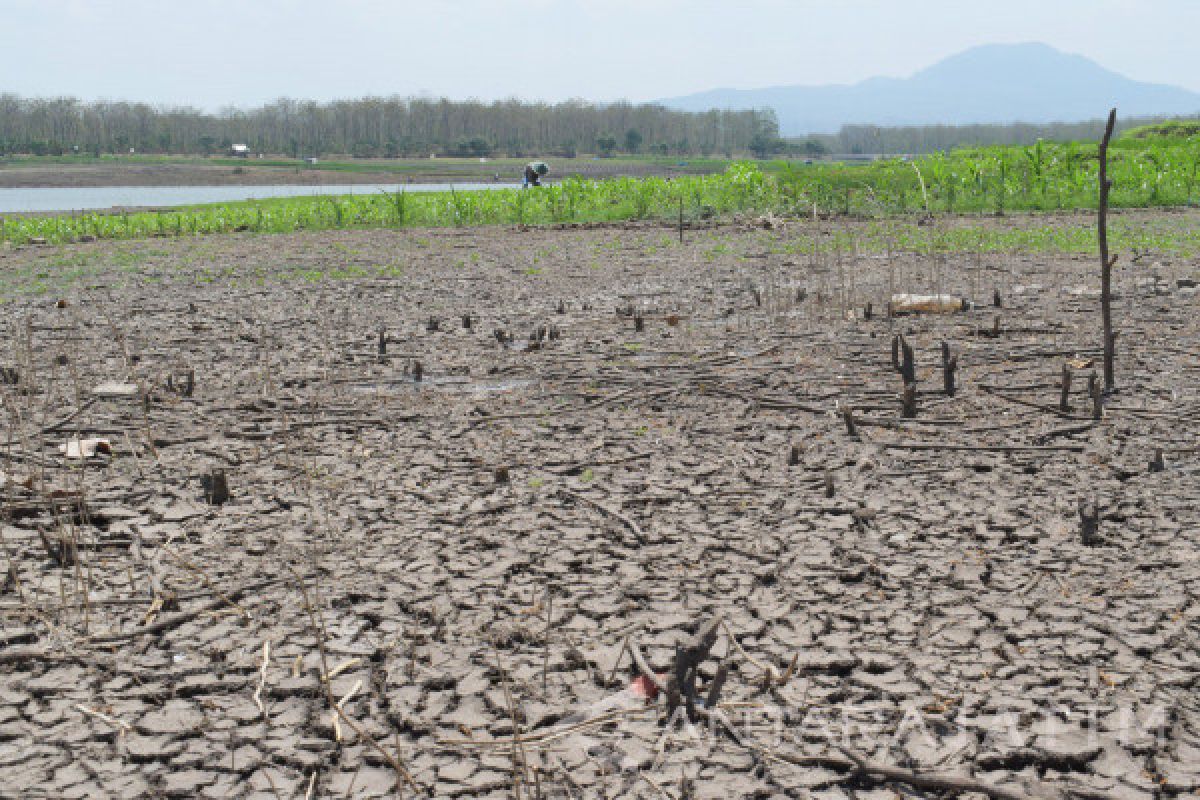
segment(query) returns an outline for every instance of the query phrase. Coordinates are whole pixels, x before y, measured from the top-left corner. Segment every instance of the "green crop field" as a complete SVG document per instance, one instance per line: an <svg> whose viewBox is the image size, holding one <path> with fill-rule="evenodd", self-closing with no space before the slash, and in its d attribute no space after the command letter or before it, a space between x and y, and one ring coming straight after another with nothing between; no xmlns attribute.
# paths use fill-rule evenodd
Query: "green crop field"
<svg viewBox="0 0 1200 800"><path fill-rule="evenodd" d="M958 150L908 161L900 159L873 162L859 166L847 164L822 164L798 167L791 163L775 164L773 172L782 192L799 206L816 204L819 209L861 214L925 212L964 213L995 213L1094 208L1097 201L1097 145L1093 143L1040 143L1027 147L996 147ZM1127 208L1194 205L1200 197L1200 137L1148 138L1128 136L1115 141L1110 152L1110 176L1114 183L1111 205Z"/></svg>
<svg viewBox="0 0 1200 800"><path fill-rule="evenodd" d="M1038 143L1032 146L965 149L914 160L894 159L854 164L823 162L734 163L718 174L596 180L573 178L535 190L459 191L311 197L231 203L115 215L101 213L0 218L0 241L59 243L88 237L117 239L251 231L265 233L341 228L429 226L528 225L646 219L707 218L740 212L801 216L828 214L880 218L917 214L997 214L1095 208L1097 190L1097 145ZM1110 154L1110 175L1114 182L1111 203L1114 208L1193 207L1200 198L1200 137L1128 135L1115 142Z"/></svg>

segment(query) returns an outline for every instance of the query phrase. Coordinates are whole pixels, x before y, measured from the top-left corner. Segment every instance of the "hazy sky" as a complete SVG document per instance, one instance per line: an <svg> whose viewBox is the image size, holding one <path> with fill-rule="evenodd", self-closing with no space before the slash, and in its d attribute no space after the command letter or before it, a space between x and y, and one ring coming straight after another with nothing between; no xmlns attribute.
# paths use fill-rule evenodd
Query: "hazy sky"
<svg viewBox="0 0 1200 800"><path fill-rule="evenodd" d="M457 99L518 96L528 99L649 100L713 88L851 82L878 75L902 77L963 49L982 43L1039 41L1089 57L1132 78L1200 89L1200 50L1193 41L1200 24L1200 0L645 0L116 0L0 0L0 90L31 96L65 95L200 106L253 105L282 96L310 99L425 93Z"/></svg>

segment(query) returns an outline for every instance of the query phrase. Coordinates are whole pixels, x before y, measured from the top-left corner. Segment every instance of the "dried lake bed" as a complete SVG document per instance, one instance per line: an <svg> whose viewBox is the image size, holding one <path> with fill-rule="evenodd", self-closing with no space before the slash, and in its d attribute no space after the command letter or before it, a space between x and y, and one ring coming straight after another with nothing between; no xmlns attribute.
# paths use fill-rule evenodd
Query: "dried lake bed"
<svg viewBox="0 0 1200 800"><path fill-rule="evenodd" d="M5 441L0 467L5 575L0 602L0 795L222 797L507 797L799 797L990 796L1187 797L1200 789L1198 489L1200 398L1195 260L1149 254L1117 274L1118 387L1095 420L1087 386L1100 352L1097 259L1075 255L795 252L796 237L853 232L853 223L766 220L677 232L650 224L543 229L375 230L179 238L1 249ZM695 728L671 720L651 678L669 684L678 646L715 620L696 672ZM948 293L977 301L963 314L888 317L893 292ZM914 349L917 416L904 418L891 345L898 334ZM944 391L943 341L958 362L954 395ZM1084 544L1079 504L1097 511L1096 541ZM63 446L86 439L106 442L82 459ZM951 784L918 784L931 769ZM1062 406L1063 366L1074 378Z"/></svg>

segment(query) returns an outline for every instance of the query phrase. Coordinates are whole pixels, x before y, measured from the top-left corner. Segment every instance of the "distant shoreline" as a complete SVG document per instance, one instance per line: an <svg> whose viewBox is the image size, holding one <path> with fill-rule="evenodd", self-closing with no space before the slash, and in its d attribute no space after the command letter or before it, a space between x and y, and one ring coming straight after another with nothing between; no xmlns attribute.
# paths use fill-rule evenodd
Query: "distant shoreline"
<svg viewBox="0 0 1200 800"><path fill-rule="evenodd" d="M275 161L265 165L248 158L243 165L232 159L203 159L182 157L126 161L108 158L78 162L51 159L26 158L10 162L0 161L0 188L75 188L127 186L146 187L168 186L311 185L315 187L362 184L429 183L481 183L495 180L498 174L500 183L519 183L524 160L502 159L484 162L462 159L365 160L361 162L331 162L313 167ZM728 162L714 159L634 159L548 158L554 180L574 175L587 178L640 177L720 172Z"/></svg>

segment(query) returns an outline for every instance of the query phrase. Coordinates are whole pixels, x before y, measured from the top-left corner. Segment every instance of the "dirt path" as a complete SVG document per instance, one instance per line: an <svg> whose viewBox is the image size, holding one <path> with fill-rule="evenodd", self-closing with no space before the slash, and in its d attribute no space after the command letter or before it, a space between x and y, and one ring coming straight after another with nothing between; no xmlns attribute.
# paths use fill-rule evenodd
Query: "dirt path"
<svg viewBox="0 0 1200 800"><path fill-rule="evenodd" d="M1197 324L1194 265L1167 262L1121 272L1119 392L1097 423L1085 392L1098 337L1095 263L1066 257L816 258L789 251L791 231L726 227L694 233L680 246L669 229L636 228L547 231L369 231L108 243L6 252L0 271L76 271L74 288L0 306L8 346L0 357L21 379L2 391L7 443L0 464L5 582L0 599L0 795L226 797L393 796L399 763L425 796L511 798L519 774L524 797L685 797L805 797L883 799L903 784L855 772L842 747L899 768L934 768L1040 798L1053 786L1120 798L1182 795L1200 789L1198 470ZM680 728L663 738L662 706L612 700L637 674L623 644L634 642L665 681L678 644L715 613L725 620L699 676L704 696L721 660L730 668L720 699L736 731ZM962 315L887 319L890 290L971 294L987 305ZM900 332L915 349L919 416L902 420L890 341ZM113 453L68 463L58 446L74 436L107 438ZM1098 543L1081 542L1079 501L1099 504ZM957 394L942 393L941 342L958 357ZM207 505L203 478L223 469L232 499ZM103 381L138 383L148 398L93 395ZM1061 369L1076 363L1069 412L1057 412ZM333 725L323 674L348 720ZM858 435L849 435L838 408L852 407ZM1159 447L1166 470L1149 469Z"/></svg>

